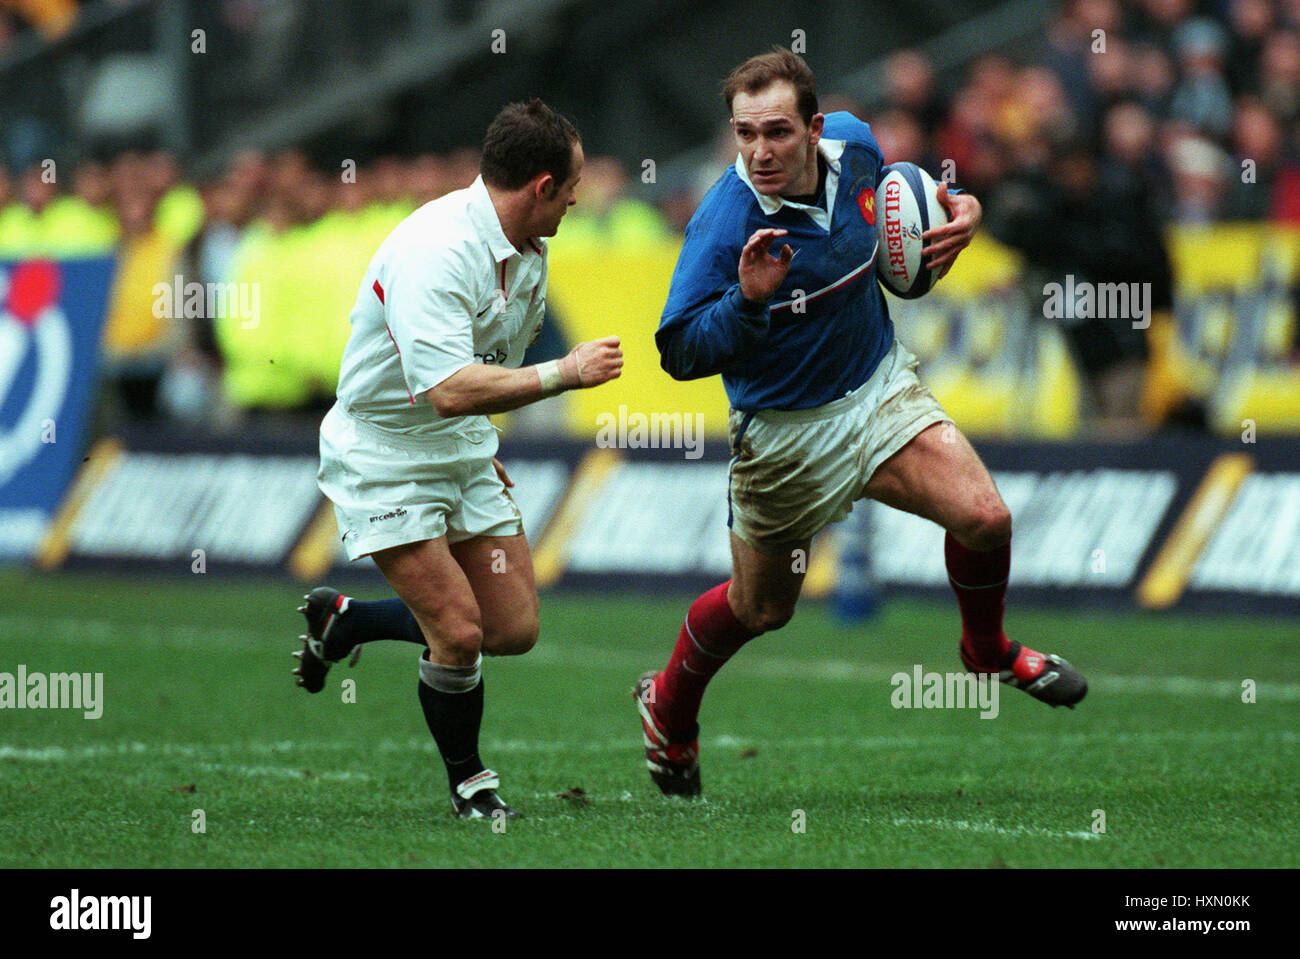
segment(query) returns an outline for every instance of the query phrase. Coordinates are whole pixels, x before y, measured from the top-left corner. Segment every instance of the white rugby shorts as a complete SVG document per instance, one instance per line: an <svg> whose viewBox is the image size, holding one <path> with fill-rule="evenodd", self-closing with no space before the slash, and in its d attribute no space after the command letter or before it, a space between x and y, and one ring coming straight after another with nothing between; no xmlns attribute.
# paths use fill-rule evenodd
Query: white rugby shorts
<svg viewBox="0 0 1300 959"><path fill-rule="evenodd" d="M348 414L337 403L324 418L320 432L320 466L317 477L319 489L332 501L343 546L350 560L390 547L446 536L449 544L484 535L512 535L522 533L522 517L491 462L498 447L496 431L430 437L410 436L383 430Z"/></svg>
<svg viewBox="0 0 1300 959"><path fill-rule="evenodd" d="M766 410L748 413L732 410L728 419L732 454L729 476L729 526L738 537L763 552L777 553L808 540L830 524L846 518L876 469L928 426L952 421L916 374L918 359L897 340L865 384L844 397L819 407L795 411Z"/></svg>

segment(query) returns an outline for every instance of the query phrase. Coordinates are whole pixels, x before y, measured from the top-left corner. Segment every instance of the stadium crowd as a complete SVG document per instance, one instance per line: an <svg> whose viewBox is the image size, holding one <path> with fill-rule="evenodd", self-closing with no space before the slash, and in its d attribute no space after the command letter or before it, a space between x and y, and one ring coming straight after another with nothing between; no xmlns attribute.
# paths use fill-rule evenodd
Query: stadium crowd
<svg viewBox="0 0 1300 959"><path fill-rule="evenodd" d="M116 253L117 263L104 334L104 374L111 414L145 418L160 414L192 422L228 418L237 411L322 410L332 403L346 326L335 321L347 315L368 259L389 231L422 203L469 184L477 174L478 152L468 149L447 156L383 157L359 167L347 160L328 176L297 149L269 156L257 151L240 152L217 177L193 183L181 178L175 158L165 151L125 151L106 161L91 160L76 165L65 193L58 165L31 164L14 181L0 168L0 259L84 257ZM661 239L671 231L655 207L626 195L627 174L617 160L594 156L584 171L584 205L566 220L563 241L568 245L634 244ZM220 310L176 310L194 284L235 285Z"/></svg>
<svg viewBox="0 0 1300 959"><path fill-rule="evenodd" d="M987 233L1024 256L1028 290L1069 275L1097 284L1150 284L1153 325L1136 331L1128 317L1095 317L1060 324L1086 388L1093 421L1127 434L1163 422L1204 428L1206 409L1175 358L1174 276L1166 234L1169 226L1193 231L1222 222L1255 222L1300 228L1300 3L1295 0L1074 0L1063 4L1048 32L1046 52L1023 63L1001 53L975 59L956 91L940 91L932 64L913 50L897 53L885 63L885 101L871 121L887 161L911 158L939 175L947 170L985 202ZM1300 362L1300 324L1292 318L1290 363ZM1292 266L1292 316L1300 312L1300 290Z"/></svg>
<svg viewBox="0 0 1300 959"><path fill-rule="evenodd" d="M869 120L888 161L909 158L941 175L946 171L985 201L988 231L1045 273L1072 273L1095 281L1136 280L1153 283L1157 308L1172 304L1173 281L1162 229L1241 220L1300 225L1300 0L1072 0L1061 5L1043 52L1026 61L1008 53L978 57L947 87L926 55L908 49L887 59L878 98L861 104L834 93L823 96L823 110L851 109ZM240 152L215 176L191 179L165 150L128 150L67 164L28 154L0 167L0 259L117 254L118 261L104 337L105 371L115 415L212 421L243 411L325 408L333 392L346 327L320 321L346 314L369 256L391 228L418 205L471 182L478 168L475 150L319 166L300 149ZM616 158L591 157L557 244L633 247L682 230L700 195L689 181L661 193L658 207L643 198L641 186ZM1067 331L1078 363L1122 413L1135 403L1131 380L1149 359L1148 337L1117 327ZM204 284L257 284L256 316L159 317L157 285L177 278ZM735 149L722 138L696 182L710 182ZM284 356L272 376L263 357Z"/></svg>

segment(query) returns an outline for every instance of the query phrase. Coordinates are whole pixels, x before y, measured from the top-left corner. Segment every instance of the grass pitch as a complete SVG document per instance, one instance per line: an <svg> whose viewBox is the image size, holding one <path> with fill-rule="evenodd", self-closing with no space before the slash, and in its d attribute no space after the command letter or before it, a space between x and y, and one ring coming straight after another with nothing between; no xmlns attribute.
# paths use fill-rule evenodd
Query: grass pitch
<svg viewBox="0 0 1300 959"><path fill-rule="evenodd" d="M787 629L751 643L713 682L702 714L703 803L661 798L645 774L630 688L640 670L664 663L691 596L543 595L541 644L525 658L488 661L483 758L503 775L502 795L527 816L502 831L452 819L443 775L416 701L416 647L391 643L367 647L357 669L335 666L322 693L312 697L290 683L302 588L286 582L128 579L6 571L0 574L0 671L103 672L105 708L100 720L57 710L0 710L0 867L752 867L1296 867L1299 863L1295 782L1300 776L1300 651L1293 624L1277 620L1015 609L1008 616L1011 635L1068 657L1091 678L1090 695L1077 711L1053 710L1015 690L1003 690L998 718L983 721L975 710L901 710L890 707L894 672L957 670L955 604L896 600L871 624L844 625L821 605L805 604ZM1241 701L1246 678L1257 683L1255 704ZM342 701L344 679L355 679L355 704Z"/></svg>

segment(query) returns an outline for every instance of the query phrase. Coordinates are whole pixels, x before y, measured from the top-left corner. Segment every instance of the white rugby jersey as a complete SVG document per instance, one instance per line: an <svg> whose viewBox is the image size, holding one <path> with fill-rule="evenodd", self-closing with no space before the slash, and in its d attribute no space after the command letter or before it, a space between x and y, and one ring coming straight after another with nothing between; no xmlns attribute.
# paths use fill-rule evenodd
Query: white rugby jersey
<svg viewBox="0 0 1300 959"><path fill-rule="evenodd" d="M394 228L371 259L350 316L351 333L343 355L337 394L338 402L348 413L383 429L414 434L478 434L492 429L486 415L441 418L424 393L458 371L475 362L518 367L528 346L537 337L543 321L547 275L547 248L544 238L530 238L522 254L506 238L481 176L471 185L423 205Z"/></svg>

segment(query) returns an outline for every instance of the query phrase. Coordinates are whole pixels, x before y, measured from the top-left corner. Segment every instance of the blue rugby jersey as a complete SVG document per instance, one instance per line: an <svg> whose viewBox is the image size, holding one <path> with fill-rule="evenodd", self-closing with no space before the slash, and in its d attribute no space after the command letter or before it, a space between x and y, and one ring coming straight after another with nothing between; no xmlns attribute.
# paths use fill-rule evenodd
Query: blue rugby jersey
<svg viewBox="0 0 1300 959"><path fill-rule="evenodd" d="M679 381L721 374L731 406L740 411L808 409L836 400L864 384L893 343L894 329L876 274L875 191L884 159L868 125L845 111L827 115L819 148L828 165L822 210L769 198L760 199L747 180L739 157L709 191L688 225L656 339L663 368ZM781 287L761 310L749 310L740 292L737 272L740 254L749 236L759 228L784 228L789 234L774 241L768 253L777 253L787 243L796 254Z"/></svg>

